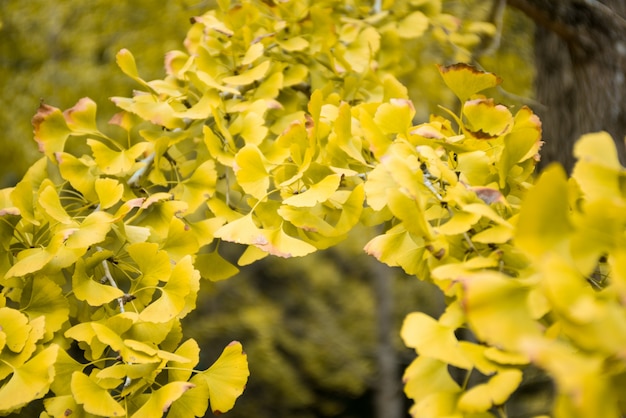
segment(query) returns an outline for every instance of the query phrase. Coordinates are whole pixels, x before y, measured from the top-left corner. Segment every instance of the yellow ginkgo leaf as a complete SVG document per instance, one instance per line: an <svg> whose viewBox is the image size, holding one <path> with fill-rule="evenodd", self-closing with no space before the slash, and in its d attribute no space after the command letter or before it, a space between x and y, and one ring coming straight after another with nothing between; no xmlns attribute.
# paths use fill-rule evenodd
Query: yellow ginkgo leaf
<svg viewBox="0 0 626 418"><path fill-rule="evenodd" d="M415 11L404 18L398 23L397 28L397 33L400 37L409 39L413 38L417 38L423 35L429 26L429 20L427 16L423 13L419 11Z"/></svg>
<svg viewBox="0 0 626 418"><path fill-rule="evenodd" d="M194 387L194 383L184 382L171 382L151 393L150 394L147 401L130 418L150 418L157 417L168 411L173 402L179 399L185 392Z"/></svg>
<svg viewBox="0 0 626 418"><path fill-rule="evenodd" d="M569 218L568 189L565 172L561 166L551 165L544 171L535 185L528 193L521 207L514 238L516 245L530 255L539 256L549 250L556 250L567 238L572 228Z"/></svg>
<svg viewBox="0 0 626 418"><path fill-rule="evenodd" d="M7 348L15 353L20 352L24 347L31 329L26 316L17 310L7 307L2 307L0 310L0 331L5 337L4 341Z"/></svg>
<svg viewBox="0 0 626 418"><path fill-rule="evenodd" d="M71 132L67 126L66 121L62 113L58 108L41 103L36 113L32 119L32 123L34 128L34 138L38 144L39 150L45 153L50 161L55 161L54 154L64 150L65 143Z"/></svg>
<svg viewBox="0 0 626 418"><path fill-rule="evenodd" d="M95 102L89 98L85 97L80 99L73 107L68 109L63 112L68 128L72 130L73 133L78 134L86 134L98 132L98 129L96 123L96 114L97 106Z"/></svg>
<svg viewBox="0 0 626 418"><path fill-rule="evenodd" d="M102 387L93 379L79 371L72 373L71 384L71 388L73 396L77 403L83 405L86 412L97 415L111 417L121 417L126 416L125 410L111 395L108 390Z"/></svg>
<svg viewBox="0 0 626 418"><path fill-rule="evenodd" d="M514 122L513 116L506 106L495 104L492 99L477 99L466 101L463 106L463 111L466 121L463 125L463 129L467 136L473 137L477 139L491 139L502 136L508 133L512 130Z"/></svg>
<svg viewBox="0 0 626 418"><path fill-rule="evenodd" d="M483 412L488 410L495 405L502 405L518 387L522 380L522 370L510 369L499 372L489 379L487 383L480 384L471 388L462 395L458 402L459 409L468 412Z"/></svg>
<svg viewBox="0 0 626 418"><path fill-rule="evenodd" d="M462 63L449 66L438 66L439 71L444 80L445 84L451 89L461 102L465 102L473 95L483 90L499 85L502 81L499 77L491 73L480 71L469 65Z"/></svg>
<svg viewBox="0 0 626 418"><path fill-rule="evenodd" d="M106 174L116 175L128 173L134 167L136 159L143 154L149 144L146 142L141 142L136 144L129 149L117 151L110 148L100 141L93 139L88 139L87 142L91 148L96 162L99 168Z"/></svg>
<svg viewBox="0 0 626 418"><path fill-rule="evenodd" d="M269 69L271 64L271 60L267 60L262 62L256 66L242 72L241 74L232 76L224 77L222 80L224 83L237 86L244 86L250 84L263 78L266 74Z"/></svg>
<svg viewBox="0 0 626 418"><path fill-rule="evenodd" d="M249 374L247 356L243 351L241 343L233 340L224 350L220 356L210 368L200 374L204 379L208 385L211 408L214 414L224 413L232 409L237 398L242 394L248 379Z"/></svg>
<svg viewBox="0 0 626 418"><path fill-rule="evenodd" d="M283 200L283 203L291 206L300 207L312 207L319 203L326 201L338 188L341 180L341 176L337 174L333 174L326 177L319 182L314 184L305 191L300 194L294 195Z"/></svg>
<svg viewBox="0 0 626 418"><path fill-rule="evenodd" d="M99 199L101 209L106 209L118 203L122 197L124 190L124 186L116 180L111 178L99 178L94 181L95 189Z"/></svg>
<svg viewBox="0 0 626 418"><path fill-rule="evenodd" d="M92 306L101 306L125 295L119 288L93 280L93 277L89 277L86 272L84 262L80 258L76 264L74 272L72 276L72 289L77 299L85 301Z"/></svg>
<svg viewBox="0 0 626 418"><path fill-rule="evenodd" d="M255 145L247 145L237 153L235 160L235 173L239 183L245 192L260 200L264 198L270 183L269 175L266 168L261 151Z"/></svg>
<svg viewBox="0 0 626 418"><path fill-rule="evenodd" d="M402 325L401 336L406 346L411 348L415 348L419 355L438 359L454 366L468 370L474 367L472 363L460 348L459 342L454 334L454 329L443 325L433 318L421 312L414 312L406 316Z"/></svg>
<svg viewBox="0 0 626 418"><path fill-rule="evenodd" d="M195 386L182 394L178 401L173 403L167 415L168 418L179 418L200 417L204 416L206 411L209 406L209 387L203 376L199 375L195 375L188 381Z"/></svg>
<svg viewBox="0 0 626 418"><path fill-rule="evenodd" d="M8 381L4 383L0 390L0 414L5 415L22 407L35 399L39 399L46 395L54 378L54 363L56 359L59 348L56 344L52 344L21 366L13 369L13 374Z"/></svg>
<svg viewBox="0 0 626 418"><path fill-rule="evenodd" d="M67 231L69 236L65 242L65 246L71 249L87 248L91 245L96 244L104 240L107 234L111 230L111 225L114 220L113 216L106 212L98 211L90 214L85 218L78 228L73 228Z"/></svg>

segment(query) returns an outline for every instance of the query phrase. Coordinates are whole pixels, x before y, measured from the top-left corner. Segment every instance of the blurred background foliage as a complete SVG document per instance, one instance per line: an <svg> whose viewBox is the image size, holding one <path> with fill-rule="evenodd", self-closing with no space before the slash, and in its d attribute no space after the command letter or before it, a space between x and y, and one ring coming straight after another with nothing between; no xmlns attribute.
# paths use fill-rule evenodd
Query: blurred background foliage
<svg viewBox="0 0 626 418"><path fill-rule="evenodd" d="M242 341L250 360L251 375L247 390L228 417L314 418L318 417L375 418L372 399L379 373L377 362L377 306L373 276L381 271L361 250L371 232L360 230L339 247L302 259L266 259L242 269L240 275L220 283L204 283L197 310L186 319L186 332L202 345L203 365L207 366L219 355L218 348L234 339ZM32 162L39 158L30 121L41 101L62 109L73 106L80 97L89 96L98 103L100 122L103 126L116 111L108 97L130 95L135 83L120 72L115 63L115 55L122 47L132 51L144 79L162 78L164 52L181 48L191 18L212 6L213 1L175 0L157 3L153 0L90 0L1 0L0 11L0 187L15 185ZM418 120L424 120L441 105L453 108L456 104L440 78L435 63L471 62L499 75L505 80L498 96L503 103L518 107L532 97L532 24L518 13L508 9L493 19L497 30L490 33L478 27L473 35L449 43L442 28L411 44L402 80L407 85L416 106ZM384 273L393 284L392 346L396 351L398 376L414 355L403 348L398 336L402 319L408 312L419 310L436 315L442 306L440 296L426 285L390 269ZM492 2L481 0L444 0L443 5L457 25L473 25L490 18ZM233 247L227 250L235 261L240 249Z"/></svg>

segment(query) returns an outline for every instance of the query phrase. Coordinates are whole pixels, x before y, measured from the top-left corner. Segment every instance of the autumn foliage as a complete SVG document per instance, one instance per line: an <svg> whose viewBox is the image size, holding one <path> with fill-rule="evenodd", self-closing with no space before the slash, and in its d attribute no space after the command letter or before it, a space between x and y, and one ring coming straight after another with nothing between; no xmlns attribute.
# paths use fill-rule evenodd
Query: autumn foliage
<svg viewBox="0 0 626 418"><path fill-rule="evenodd" d="M85 97L65 112L43 103L33 119L35 139L43 156L15 187L0 191L2 292L0 296L0 413L8 414L44 397L42 417L83 416L184 417L203 416L209 405L215 413L229 411L244 389L249 373L241 343L232 342L208 370L193 370L199 360L199 346L192 338L183 341L180 320L195 308L202 279L222 281L239 270L219 254L219 241L231 241L247 247L237 264L246 265L266 256L300 257L341 242L357 224L384 227L364 250L382 262L437 285L446 296L447 309L439 319L417 312L405 318L402 340L419 355L404 373L405 394L415 402L410 413L416 417L488 417L505 410L508 397L517 389L529 364L544 370L555 382L554 415L562 417L619 417L626 409L619 395L626 381L626 265L624 177L611 138L601 132L583 137L575 149L579 162L569 180L560 166L549 167L535 183L533 176L541 145L541 123L529 108L510 109L482 94L501 83L499 77L464 64L438 67L443 80L458 99L458 107L416 124L414 107L396 75L402 69L402 43L434 30L444 42L457 42L467 36L441 8L439 1L395 1L393 6L347 1L219 1L219 8L194 18L182 50L166 53L164 79L144 81L129 50L119 51L116 63L138 85L132 96L111 98L121 111L111 118L112 134L96 125L97 104ZM474 372L486 376L480 384L467 385ZM461 370L466 380L454 380L449 365ZM474 338L460 340L458 330L468 330Z"/></svg>

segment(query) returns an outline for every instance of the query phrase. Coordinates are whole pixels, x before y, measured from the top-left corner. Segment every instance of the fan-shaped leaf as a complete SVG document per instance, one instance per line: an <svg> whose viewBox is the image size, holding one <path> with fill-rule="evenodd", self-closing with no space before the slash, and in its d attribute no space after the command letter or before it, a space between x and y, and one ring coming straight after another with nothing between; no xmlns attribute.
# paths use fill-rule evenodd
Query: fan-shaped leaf
<svg viewBox="0 0 626 418"><path fill-rule="evenodd" d="M247 355L243 352L241 344L233 340L224 350L220 356L210 368L200 374L205 380L209 389L209 397L212 411L215 413L223 413L232 409L237 398L242 394L248 379L249 373L247 359Z"/></svg>

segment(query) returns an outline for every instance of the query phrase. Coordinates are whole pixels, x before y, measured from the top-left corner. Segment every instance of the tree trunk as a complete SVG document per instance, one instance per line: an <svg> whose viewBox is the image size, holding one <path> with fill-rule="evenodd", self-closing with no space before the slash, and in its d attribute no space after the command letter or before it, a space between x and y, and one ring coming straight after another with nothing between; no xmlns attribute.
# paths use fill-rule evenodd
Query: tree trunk
<svg viewBox="0 0 626 418"><path fill-rule="evenodd" d="M544 105L544 109L535 109L543 121L543 136L545 143L541 151L542 159L540 167L554 161L560 162L570 171L574 162L572 152L573 144L582 134L603 130L609 132L614 138L622 164L626 163L626 148L624 144L626 131L626 0L509 0L509 4L523 12L536 22L537 26L535 35L536 87L537 100Z"/></svg>
<svg viewBox="0 0 626 418"><path fill-rule="evenodd" d="M374 387L375 393L375 418L401 418L405 416L399 366L398 355L393 343L397 331L394 326L394 313L393 276L389 268L372 257L370 261L370 270L376 304L377 334L376 356L378 369L376 382Z"/></svg>

